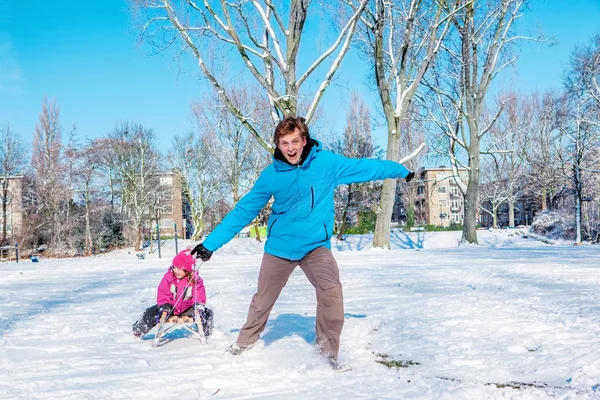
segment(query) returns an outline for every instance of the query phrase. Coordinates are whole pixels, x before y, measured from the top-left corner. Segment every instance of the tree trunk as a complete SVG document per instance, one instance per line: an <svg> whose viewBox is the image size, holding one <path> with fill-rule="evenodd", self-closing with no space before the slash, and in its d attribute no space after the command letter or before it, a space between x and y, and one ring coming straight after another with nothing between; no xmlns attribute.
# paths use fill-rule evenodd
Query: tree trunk
<svg viewBox="0 0 600 400"><path fill-rule="evenodd" d="M138 227L136 230L136 236L135 251L140 251L141 249L142 236L141 227Z"/></svg>
<svg viewBox="0 0 600 400"><path fill-rule="evenodd" d="M204 231L204 225L202 219L202 215L200 215L196 213L192 213L192 225L193 227L192 240L198 241L202 238Z"/></svg>
<svg viewBox="0 0 600 400"><path fill-rule="evenodd" d="M470 140L469 153L469 167L468 182L465 197L465 208L462 241L474 244L478 244L476 229L477 227L477 207L479 188L480 158L480 144L478 134L479 131L477 123L473 121L469 121Z"/></svg>
<svg viewBox="0 0 600 400"><path fill-rule="evenodd" d="M347 219L347 210L348 209L344 210L342 217L342 223L339 229L337 237L337 240L343 240L343 235L347 226L346 217Z"/></svg>
<svg viewBox="0 0 600 400"><path fill-rule="evenodd" d="M514 208L515 201L514 199L510 199L508 200L509 212L509 226L510 228L514 228L515 226L515 206Z"/></svg>
<svg viewBox="0 0 600 400"><path fill-rule="evenodd" d="M469 182L467 188L467 192L465 196L465 210L463 230L462 241L474 244L478 244L476 230L477 224L476 220L477 212L477 198L479 185L478 178L473 176L472 172L469 176Z"/></svg>
<svg viewBox="0 0 600 400"><path fill-rule="evenodd" d="M3 220L2 225L2 238L1 245L7 245L7 221L8 199L8 179L5 175L2 185L2 216Z"/></svg>
<svg viewBox="0 0 600 400"><path fill-rule="evenodd" d="M382 188L380 202L380 208L377 213L376 224L373 241L373 247L388 249L390 248L390 236L391 220L395 199L397 184L397 179L386 179ZM395 119L395 117L393 121L388 120L388 143L386 159L398 162L399 158L400 137Z"/></svg>
<svg viewBox="0 0 600 400"><path fill-rule="evenodd" d="M85 195L85 246L84 253L87 255L91 254L92 250L92 241L90 224L89 211L89 184L90 183L86 182Z"/></svg>
<svg viewBox="0 0 600 400"><path fill-rule="evenodd" d="M582 222L582 192L581 171L578 166L579 165L574 165L574 176L576 191L576 235L575 244L581 244L582 240L581 228Z"/></svg>
<svg viewBox="0 0 600 400"><path fill-rule="evenodd" d="M548 201L547 192L545 188L544 188L541 195L541 211L546 211L548 208Z"/></svg>
<svg viewBox="0 0 600 400"><path fill-rule="evenodd" d="M256 219L254 223L255 237L256 241L261 242L260 230L259 229L258 222Z"/></svg>
<svg viewBox="0 0 600 400"><path fill-rule="evenodd" d="M348 195L346 203L344 207L342 218L342 224L338 232L337 239L339 240L343 240L343 235L347 227L347 221L348 211L352 203L352 197L353 191L355 187L353 184L349 184L347 189L348 191Z"/></svg>

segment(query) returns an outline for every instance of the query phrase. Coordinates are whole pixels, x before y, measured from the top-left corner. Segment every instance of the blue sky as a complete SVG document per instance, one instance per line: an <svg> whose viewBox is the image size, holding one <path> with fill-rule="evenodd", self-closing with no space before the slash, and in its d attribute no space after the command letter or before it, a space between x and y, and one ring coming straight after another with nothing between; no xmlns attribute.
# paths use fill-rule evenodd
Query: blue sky
<svg viewBox="0 0 600 400"><path fill-rule="evenodd" d="M173 136L191 131L190 101L200 98L207 85L198 78L195 68L182 74L172 56L147 56L147 48L139 47L126 0L85 1L81 0L62 1L40 0L24 1L0 0L0 125L9 124L29 145L37 122L44 97L56 100L61 112L61 121L65 134L76 124L79 138L102 136L113 129L118 122L135 121L154 130L158 138L159 147L164 150L169 147ZM552 47L539 44L526 44L515 69L502 76L502 83L527 92L535 89L559 88L563 69L568 65L570 54L576 44L586 44L593 35L600 32L600 0L534 0L531 11L523 15L522 24L530 29L543 31L557 40L558 44ZM339 130L343 125L346 102L335 98L339 96L346 98L343 87L333 87L325 100L329 115L339 115L341 120L334 122ZM343 67L348 73L358 59L353 55ZM354 84L362 86L367 79L357 72ZM366 100L377 102L373 92ZM385 139L375 137L378 143L383 144Z"/></svg>

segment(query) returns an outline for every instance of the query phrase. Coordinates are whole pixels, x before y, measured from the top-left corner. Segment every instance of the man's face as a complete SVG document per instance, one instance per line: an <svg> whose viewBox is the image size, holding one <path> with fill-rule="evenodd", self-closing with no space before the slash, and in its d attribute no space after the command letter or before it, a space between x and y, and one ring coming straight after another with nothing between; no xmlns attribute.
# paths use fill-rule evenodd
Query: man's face
<svg viewBox="0 0 600 400"><path fill-rule="evenodd" d="M300 161L302 154L303 149L307 143L306 138L302 137L301 133L297 129L292 133L287 135L279 138L278 144L277 146L284 156L289 163L293 165L297 165Z"/></svg>

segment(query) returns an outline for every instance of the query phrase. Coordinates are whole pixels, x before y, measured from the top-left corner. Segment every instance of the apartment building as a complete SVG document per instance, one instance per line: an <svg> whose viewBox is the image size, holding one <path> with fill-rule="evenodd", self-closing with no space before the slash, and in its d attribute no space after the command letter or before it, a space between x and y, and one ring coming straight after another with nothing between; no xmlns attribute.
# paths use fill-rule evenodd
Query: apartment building
<svg viewBox="0 0 600 400"><path fill-rule="evenodd" d="M179 237L185 237L186 222L184 216L182 193L182 185L181 180L178 174L172 172L164 173L158 175L156 192L157 196L157 204L155 205L153 219L157 216L160 223L161 234L173 235L177 226L177 233Z"/></svg>
<svg viewBox="0 0 600 400"><path fill-rule="evenodd" d="M452 170L443 166L435 168L422 168L417 174L420 183L417 189L417 193L415 201L415 225L425 225L427 224L447 227L453 224L462 224L464 217L464 202L463 197L452 175ZM459 175L464 183L467 179L467 173L466 169L459 169Z"/></svg>
<svg viewBox="0 0 600 400"><path fill-rule="evenodd" d="M21 233L23 217L23 208L22 204L23 200L23 176L13 176L8 178L8 189L6 198L7 202L6 227L7 233L7 238L12 238L19 237ZM0 227L3 227L3 219L1 203L3 201L1 188L0 191ZM4 178L0 178L0 189L4 180ZM0 230L0 238L2 233Z"/></svg>

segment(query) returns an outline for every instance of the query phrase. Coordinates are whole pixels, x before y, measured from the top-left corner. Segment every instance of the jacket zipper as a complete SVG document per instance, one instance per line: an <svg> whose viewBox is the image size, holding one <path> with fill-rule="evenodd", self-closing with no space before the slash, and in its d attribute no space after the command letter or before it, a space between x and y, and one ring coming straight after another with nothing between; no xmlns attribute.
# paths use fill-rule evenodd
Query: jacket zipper
<svg viewBox="0 0 600 400"><path fill-rule="evenodd" d="M314 189L315 188L311 187L311 211L314 207L314 199L315 201L314 194Z"/></svg>

